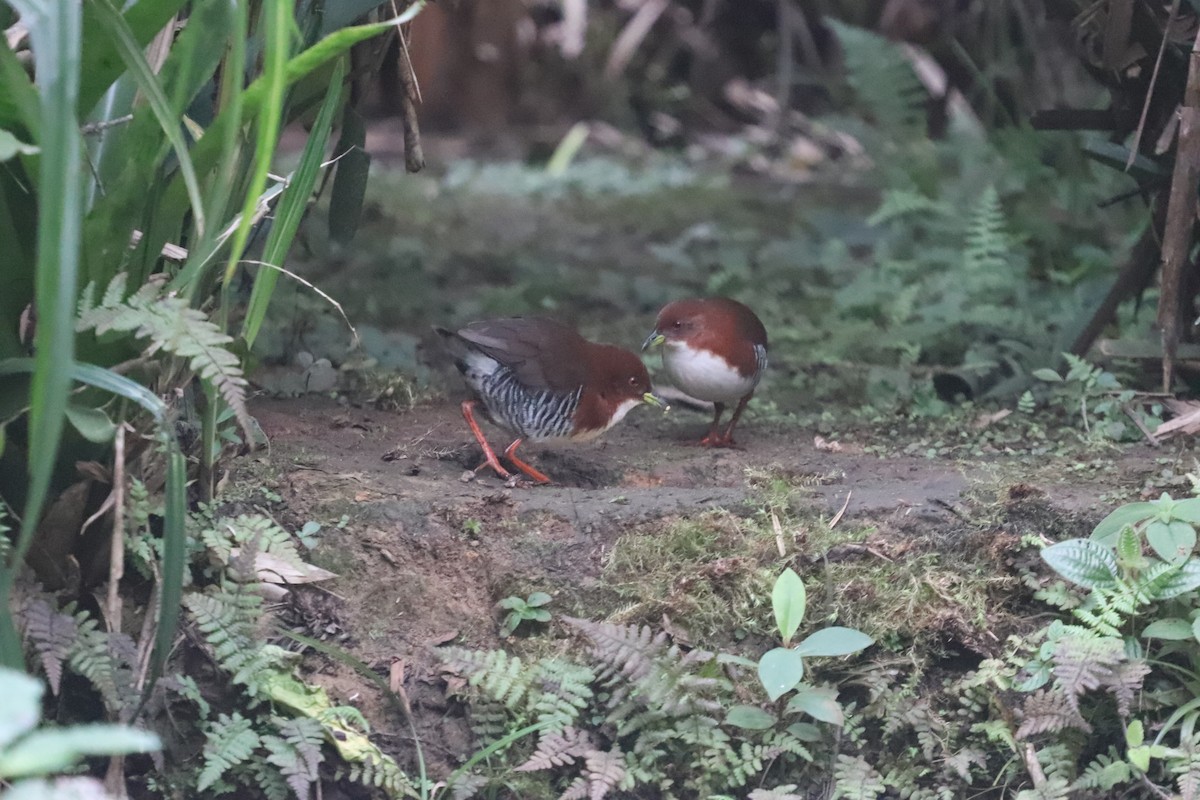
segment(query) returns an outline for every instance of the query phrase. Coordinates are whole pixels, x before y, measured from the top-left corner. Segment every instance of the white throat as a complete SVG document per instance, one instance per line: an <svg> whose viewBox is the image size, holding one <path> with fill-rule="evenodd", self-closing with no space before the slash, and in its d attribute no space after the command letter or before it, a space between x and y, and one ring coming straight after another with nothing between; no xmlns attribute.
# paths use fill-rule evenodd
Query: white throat
<svg viewBox="0 0 1200 800"><path fill-rule="evenodd" d="M623 401L617 406L608 422L604 427L591 430L583 431L572 437L575 441L589 441L596 438L617 424L635 407L643 402L639 399L628 399Z"/></svg>

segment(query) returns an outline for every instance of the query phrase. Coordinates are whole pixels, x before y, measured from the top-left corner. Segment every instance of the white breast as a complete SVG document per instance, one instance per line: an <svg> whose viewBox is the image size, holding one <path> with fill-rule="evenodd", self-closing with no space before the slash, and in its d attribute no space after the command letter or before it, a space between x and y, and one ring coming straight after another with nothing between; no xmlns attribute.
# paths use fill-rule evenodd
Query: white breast
<svg viewBox="0 0 1200 800"><path fill-rule="evenodd" d="M739 400L753 390L757 383L761 369L747 377L730 366L725 360L705 350L694 349L681 342L666 342L663 355L664 366L675 387L698 399L729 404Z"/></svg>
<svg viewBox="0 0 1200 800"><path fill-rule="evenodd" d="M620 404L615 410L615 412L605 427L597 429L581 431L573 435L571 438L576 441L589 441L594 439L611 428L623 419L626 414L635 407L641 404L642 401L637 399L627 399Z"/></svg>

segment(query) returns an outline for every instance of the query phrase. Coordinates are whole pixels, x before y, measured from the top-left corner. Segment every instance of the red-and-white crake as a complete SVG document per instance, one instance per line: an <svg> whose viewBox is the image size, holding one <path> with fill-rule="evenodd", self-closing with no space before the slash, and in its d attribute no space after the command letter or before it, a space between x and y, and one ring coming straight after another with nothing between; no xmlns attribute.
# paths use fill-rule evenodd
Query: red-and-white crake
<svg viewBox="0 0 1200 800"><path fill-rule="evenodd" d="M630 410L640 404L665 405L651 391L650 377L638 355L616 346L590 342L568 326L549 319L516 317L474 322L456 331L436 328L475 398L462 403L462 413L483 451L485 460L476 470L489 465L500 478L512 478L487 441L473 414L477 406L492 423L518 437L504 451L504 458L537 483L550 483L550 478L517 457L515 451L522 442L560 439L587 440L597 437L622 420Z"/></svg>
<svg viewBox="0 0 1200 800"><path fill-rule="evenodd" d="M662 345L664 368L676 388L697 399L714 402L715 413L710 430L701 440L701 444L711 446L732 446L734 428L765 371L768 347L767 333L760 319L745 304L726 298L714 297L681 300L670 303L659 312L655 329L643 343L643 350L656 345ZM721 433L719 422L726 405L735 405L728 427Z"/></svg>

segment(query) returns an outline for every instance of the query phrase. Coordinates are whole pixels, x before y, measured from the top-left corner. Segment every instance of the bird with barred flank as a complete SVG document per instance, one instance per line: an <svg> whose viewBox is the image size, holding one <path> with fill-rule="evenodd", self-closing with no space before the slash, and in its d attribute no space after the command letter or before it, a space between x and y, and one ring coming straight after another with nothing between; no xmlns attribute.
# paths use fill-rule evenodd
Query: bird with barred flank
<svg viewBox="0 0 1200 800"><path fill-rule="evenodd" d="M502 465L473 416L477 406L488 420L517 437L504 451L504 458L536 483L549 483L550 478L517 457L515 451L524 440L540 441L560 439L587 440L597 437L616 424L633 408L642 403L666 407L651 391L650 377L644 365L635 353L615 346L590 342L570 327L549 319L515 317L474 322L456 331L436 327L474 399L462 402L462 414L484 453L484 460L475 471L489 465L500 478L512 478L512 474Z"/></svg>
<svg viewBox="0 0 1200 800"><path fill-rule="evenodd" d="M668 304L659 311L655 327L643 344L642 350L661 345L664 368L677 389L697 399L713 402L715 413L710 430L700 441L703 446L734 446L733 430L759 382L767 365L768 340L765 328L755 313L742 303L721 297L680 300ZM729 425L722 434L719 423L725 408L736 403Z"/></svg>

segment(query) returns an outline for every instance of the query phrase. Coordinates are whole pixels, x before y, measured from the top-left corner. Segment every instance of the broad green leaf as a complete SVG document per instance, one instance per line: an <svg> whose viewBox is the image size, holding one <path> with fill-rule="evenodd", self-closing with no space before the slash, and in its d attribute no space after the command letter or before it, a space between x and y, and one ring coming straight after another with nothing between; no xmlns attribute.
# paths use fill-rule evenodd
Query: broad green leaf
<svg viewBox="0 0 1200 800"><path fill-rule="evenodd" d="M100 444L112 441L116 431L116 426L102 409L89 407L68 402L66 409L66 415L71 424L83 437L89 441Z"/></svg>
<svg viewBox="0 0 1200 800"><path fill-rule="evenodd" d="M820 721L839 726L844 725L844 712L837 700L836 690L805 685L798 688L796 693L788 702L787 707L788 711L796 711L805 713Z"/></svg>
<svg viewBox="0 0 1200 800"><path fill-rule="evenodd" d="M334 149L338 160L330 198L328 223L330 239L343 245L349 244L356 233L361 217L371 159L365 148L365 127L361 116L352 108L347 105L343 115L341 135Z"/></svg>
<svg viewBox="0 0 1200 800"><path fill-rule="evenodd" d="M1065 579L1090 589L1115 586L1118 578L1117 564L1113 551L1101 544L1091 539L1071 539L1046 547L1041 551L1041 555L1048 565Z"/></svg>
<svg viewBox="0 0 1200 800"><path fill-rule="evenodd" d="M1190 523L1179 521L1163 522L1155 520L1147 525L1145 532L1147 541L1156 554L1165 561L1174 564L1180 564L1190 556L1196 544L1197 533Z"/></svg>
<svg viewBox="0 0 1200 800"><path fill-rule="evenodd" d="M134 78L157 119L162 130L174 150L184 182L191 200L191 209L197 230L202 234L205 228L204 207L196 174L181 128L181 122L171 107L163 88L146 59L139 41L123 17L110 0L94 0L90 4L99 21L112 39L122 60Z"/></svg>
<svg viewBox="0 0 1200 800"><path fill-rule="evenodd" d="M802 621L806 610L806 592L802 581L792 569L788 568L776 579L772 594L772 606L778 630L785 645L790 644L791 639Z"/></svg>
<svg viewBox="0 0 1200 800"><path fill-rule="evenodd" d="M79 114L86 117L111 85L125 70L125 66L118 52L116 43L109 37L88 35L85 40L82 56L81 81L79 95ZM125 22L134 35L140 47L145 47L174 17L184 4L184 0L139 0L124 12ZM87 31L93 30L96 10L91 3L83 3Z"/></svg>
<svg viewBox="0 0 1200 800"><path fill-rule="evenodd" d="M746 705L738 705L729 709L724 721L728 724L740 728L750 730L764 730L772 727L776 721L776 716L756 706Z"/></svg>
<svg viewBox="0 0 1200 800"><path fill-rule="evenodd" d="M1134 719L1128 725L1126 731L1126 744L1131 747L1136 747L1140 745L1144 742L1144 728L1141 721Z"/></svg>
<svg viewBox="0 0 1200 800"><path fill-rule="evenodd" d="M4 697L5 711L0 717L0 752L4 751L9 744L23 734L35 728L41 716L41 700L44 690L42 682L19 671L0 666L0 697Z"/></svg>
<svg viewBox="0 0 1200 800"><path fill-rule="evenodd" d="M1033 377L1045 382L1050 382L1059 383L1063 382L1063 378L1054 370L1050 368L1040 368L1032 372Z"/></svg>
<svg viewBox="0 0 1200 800"><path fill-rule="evenodd" d="M1176 618L1167 618L1154 621L1143 629L1141 636L1147 638L1169 640L1185 640L1193 638L1193 626L1187 620Z"/></svg>
<svg viewBox="0 0 1200 800"><path fill-rule="evenodd" d="M0 126L9 129L24 128L34 142L39 140L40 124L38 94L30 78L12 50L8 47L6 39L0 37L0 86L4 87L4 91L0 91Z"/></svg>
<svg viewBox="0 0 1200 800"><path fill-rule="evenodd" d="M855 629L835 626L817 631L804 639L795 649L803 656L841 656L861 651L875 642L871 637Z"/></svg>
<svg viewBox="0 0 1200 800"><path fill-rule="evenodd" d="M16 570L28 552L45 503L58 454L74 357L75 334L73 328L80 249L82 147L75 110L78 97L81 37L81 4L74 0L44 1L10 0L30 29L38 81L41 133L38 184L37 259L35 306L38 322L34 338L36 356L31 389L28 462L29 481L20 530L6 564L0 565L0 662L18 669L22 664L22 649L11 614L9 596Z"/></svg>
<svg viewBox="0 0 1200 800"><path fill-rule="evenodd" d="M531 607L538 607L546 605L552 601L552 597L548 594L544 592L535 592L530 594L526 601L527 605Z"/></svg>
<svg viewBox="0 0 1200 800"><path fill-rule="evenodd" d="M1135 526L1153 515L1156 509L1153 503L1146 502L1138 502L1124 505L1114 510L1097 525L1090 536L1092 540L1109 547L1115 547L1120 531L1127 525Z"/></svg>
<svg viewBox="0 0 1200 800"><path fill-rule="evenodd" d="M1176 502L1172 510L1172 516L1176 519L1193 523L1200 523L1200 498L1189 498Z"/></svg>
<svg viewBox="0 0 1200 800"><path fill-rule="evenodd" d="M39 152L39 147L23 143L14 135L8 130L0 129L0 162L7 161L19 155L32 155Z"/></svg>
<svg viewBox="0 0 1200 800"><path fill-rule="evenodd" d="M551 618L551 613L544 609L533 609L529 614L529 619L540 622L548 622Z"/></svg>
<svg viewBox="0 0 1200 800"><path fill-rule="evenodd" d="M1142 772L1148 772L1150 763L1150 748L1146 746L1131 747L1127 752L1127 757L1130 762Z"/></svg>
<svg viewBox="0 0 1200 800"><path fill-rule="evenodd" d="M772 649L763 655L758 664L758 673L763 686L772 702L797 685L804 675L803 657L794 650L780 647Z"/></svg>
<svg viewBox="0 0 1200 800"><path fill-rule="evenodd" d="M301 159L279 201L261 258L265 264L281 267L307 208L324 156L335 113L341 101L346 62L344 58L338 60L330 80L330 86L305 146ZM258 270L244 320L242 334L248 348L252 347L266 315L269 302L279 275L278 271L269 268Z"/></svg>
<svg viewBox="0 0 1200 800"><path fill-rule="evenodd" d="M508 610L514 610L519 608L523 608L526 604L522 598L515 596L510 596L502 599L499 603L500 608Z"/></svg>
<svg viewBox="0 0 1200 800"><path fill-rule="evenodd" d="M75 726L59 729L41 729L31 733L0 752L0 779L8 779L58 772L72 766L85 756L148 752L161 749L161 744L157 736L151 733L119 725L96 724Z"/></svg>
<svg viewBox="0 0 1200 800"><path fill-rule="evenodd" d="M811 723L805 722L797 722L787 726L786 731L799 740L805 742L817 742L822 740L822 736L821 729Z"/></svg>

